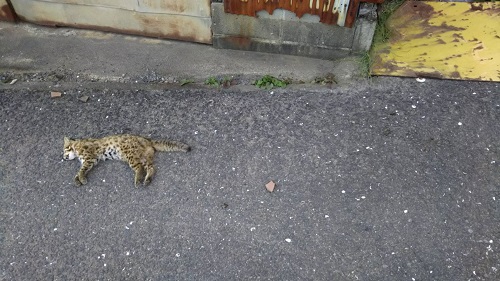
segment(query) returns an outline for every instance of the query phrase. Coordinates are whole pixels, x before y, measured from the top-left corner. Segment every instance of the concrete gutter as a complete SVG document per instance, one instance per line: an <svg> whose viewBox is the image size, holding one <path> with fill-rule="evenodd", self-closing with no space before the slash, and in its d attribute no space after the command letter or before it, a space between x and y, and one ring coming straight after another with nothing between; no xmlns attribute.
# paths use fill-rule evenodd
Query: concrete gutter
<svg viewBox="0 0 500 281"><path fill-rule="evenodd" d="M231 77L237 84L251 84L255 78L266 74L308 83L315 78L333 74L338 83L350 83L359 77L359 66L358 59L354 57L335 61L303 57L218 49L208 45L165 40L67 28L52 28L23 23L19 24L0 22L0 73L22 74L18 81L40 79L44 76L57 76L73 82L118 82L174 84L183 79L192 79L200 84L207 78L212 76ZM37 73L42 74L35 77L31 77Z"/></svg>

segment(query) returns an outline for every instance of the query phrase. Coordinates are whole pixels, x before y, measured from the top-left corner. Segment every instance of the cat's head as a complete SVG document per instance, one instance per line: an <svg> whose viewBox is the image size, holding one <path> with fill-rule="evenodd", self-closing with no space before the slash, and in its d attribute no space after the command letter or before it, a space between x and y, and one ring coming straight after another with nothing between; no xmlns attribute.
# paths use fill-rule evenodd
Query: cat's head
<svg viewBox="0 0 500 281"><path fill-rule="evenodd" d="M67 138L69 137L64 137L64 150L63 159L66 160L73 160L77 155L74 145L74 140Z"/></svg>

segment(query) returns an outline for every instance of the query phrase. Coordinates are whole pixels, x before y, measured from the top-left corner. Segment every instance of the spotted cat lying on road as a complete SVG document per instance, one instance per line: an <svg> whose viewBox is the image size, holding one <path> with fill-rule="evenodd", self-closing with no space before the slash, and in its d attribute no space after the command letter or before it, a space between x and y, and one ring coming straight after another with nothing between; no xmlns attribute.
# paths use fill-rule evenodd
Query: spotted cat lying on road
<svg viewBox="0 0 500 281"><path fill-rule="evenodd" d="M97 139L90 138L74 140L64 137L64 160L71 160L78 158L81 163L81 167L74 179L77 185L87 184L86 175L100 160L116 159L124 161L128 163L135 173L135 186L139 186L145 170L146 174L144 178L144 185L150 183L152 177L155 172L153 161L155 151L168 151L166 152L177 151L186 152L190 150L189 146L181 142L165 140L152 140L139 136L125 134L121 135L115 135Z"/></svg>

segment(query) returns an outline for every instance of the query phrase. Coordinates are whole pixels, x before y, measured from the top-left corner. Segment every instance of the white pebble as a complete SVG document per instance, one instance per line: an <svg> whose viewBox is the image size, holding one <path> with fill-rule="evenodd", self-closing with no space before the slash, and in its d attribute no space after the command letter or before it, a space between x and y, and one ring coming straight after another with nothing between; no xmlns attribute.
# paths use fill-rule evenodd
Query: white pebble
<svg viewBox="0 0 500 281"><path fill-rule="evenodd" d="M293 242L292 241L290 238L286 238L285 241L289 243Z"/></svg>
<svg viewBox="0 0 500 281"><path fill-rule="evenodd" d="M462 122L458 122L458 125L461 126L463 125Z"/></svg>

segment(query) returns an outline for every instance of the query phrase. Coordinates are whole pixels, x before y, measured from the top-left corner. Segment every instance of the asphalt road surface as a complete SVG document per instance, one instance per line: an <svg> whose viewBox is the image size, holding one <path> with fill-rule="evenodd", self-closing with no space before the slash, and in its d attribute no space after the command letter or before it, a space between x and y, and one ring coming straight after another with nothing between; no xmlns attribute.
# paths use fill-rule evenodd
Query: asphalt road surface
<svg viewBox="0 0 500 281"><path fill-rule="evenodd" d="M429 80L421 84L414 79L378 78L369 83L329 89L302 90L298 88L246 91L234 89L172 88L153 90L119 89L86 85L65 89L61 98L51 98L49 89L33 87L15 88L0 85L0 232L0 280L500 280L500 84L489 83ZM101 162L89 173L87 186L76 187L72 179L79 167L78 161L62 161L63 137L99 137L117 133L131 133L186 142L194 148L188 153L156 153L157 173L149 187L134 188L133 173L125 163L114 161ZM272 180L277 184L274 193L265 190L265 184ZM89 95L87 103L78 99Z"/></svg>

